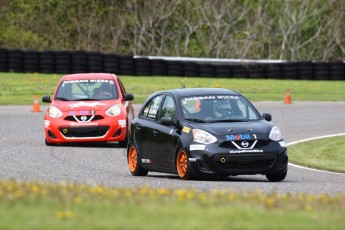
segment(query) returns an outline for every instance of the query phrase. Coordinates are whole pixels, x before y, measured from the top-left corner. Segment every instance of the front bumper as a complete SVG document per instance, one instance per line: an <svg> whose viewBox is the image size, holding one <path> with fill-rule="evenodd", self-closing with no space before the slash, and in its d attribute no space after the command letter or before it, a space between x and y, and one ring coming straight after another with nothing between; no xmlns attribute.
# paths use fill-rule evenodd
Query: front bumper
<svg viewBox="0 0 345 230"><path fill-rule="evenodd" d="M123 141L126 137L126 118L115 118L111 117L100 120L96 122L84 123L80 123L71 121L67 121L64 119L54 119L45 117L45 134L47 142L52 143L61 143L84 142L108 142Z"/></svg>
<svg viewBox="0 0 345 230"><path fill-rule="evenodd" d="M263 174L280 173L286 172L288 164L288 153L287 148L280 146L278 142L273 142L261 149L253 149L246 151L239 151L234 154L231 150L213 145L207 145L204 150L189 151L190 155L189 161L194 175L212 175L226 176Z"/></svg>

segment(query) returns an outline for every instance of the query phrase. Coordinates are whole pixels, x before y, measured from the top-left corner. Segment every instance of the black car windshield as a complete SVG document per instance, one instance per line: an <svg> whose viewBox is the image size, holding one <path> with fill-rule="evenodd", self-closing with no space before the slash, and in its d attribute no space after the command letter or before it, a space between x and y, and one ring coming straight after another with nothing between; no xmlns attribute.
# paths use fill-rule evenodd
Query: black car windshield
<svg viewBox="0 0 345 230"><path fill-rule="evenodd" d="M202 123L207 122L240 122L257 120L261 119L261 116L251 103L244 97L240 95L198 95L194 96L184 97L180 98L180 102L183 110L185 120L189 121Z"/></svg>
<svg viewBox="0 0 345 230"><path fill-rule="evenodd" d="M55 98L56 100L71 101L80 101L107 100L118 99L118 93L115 84L113 80L101 79L86 79L82 80L68 80L62 81L58 88L58 90Z"/></svg>

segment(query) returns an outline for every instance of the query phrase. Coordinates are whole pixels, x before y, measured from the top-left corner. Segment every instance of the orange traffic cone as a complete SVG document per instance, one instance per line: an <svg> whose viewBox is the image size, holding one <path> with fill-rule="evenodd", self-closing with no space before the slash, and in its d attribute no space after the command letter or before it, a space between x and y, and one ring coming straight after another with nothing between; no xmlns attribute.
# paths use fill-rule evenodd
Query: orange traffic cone
<svg viewBox="0 0 345 230"><path fill-rule="evenodd" d="M284 104L291 104L291 98L290 89L287 89L286 93L285 98Z"/></svg>
<svg viewBox="0 0 345 230"><path fill-rule="evenodd" d="M41 112L40 107L39 100L37 95L35 95L33 108L32 112Z"/></svg>

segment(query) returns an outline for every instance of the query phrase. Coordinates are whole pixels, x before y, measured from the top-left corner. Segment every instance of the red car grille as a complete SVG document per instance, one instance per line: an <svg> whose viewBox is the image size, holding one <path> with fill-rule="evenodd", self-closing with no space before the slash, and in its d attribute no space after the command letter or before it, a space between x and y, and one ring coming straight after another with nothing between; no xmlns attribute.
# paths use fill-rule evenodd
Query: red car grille
<svg viewBox="0 0 345 230"><path fill-rule="evenodd" d="M95 127L65 127L59 128L60 131L62 135L68 138L78 138L97 137L101 137L105 135L109 129L109 126L99 126Z"/></svg>
<svg viewBox="0 0 345 230"><path fill-rule="evenodd" d="M99 120L104 119L104 117L100 115L95 115L91 120L89 119L93 116L91 115L80 115L76 116L68 116L64 118L64 120L69 121L82 121L82 116L87 117L83 119L86 119L84 120L91 121L95 121Z"/></svg>

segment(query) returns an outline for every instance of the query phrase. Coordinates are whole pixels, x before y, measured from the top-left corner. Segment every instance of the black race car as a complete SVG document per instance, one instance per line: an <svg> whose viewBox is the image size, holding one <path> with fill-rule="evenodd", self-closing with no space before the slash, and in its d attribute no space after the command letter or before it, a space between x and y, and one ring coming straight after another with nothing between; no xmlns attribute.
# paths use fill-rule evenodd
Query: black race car
<svg viewBox="0 0 345 230"><path fill-rule="evenodd" d="M251 102L238 92L226 89L214 88L183 88L156 92L150 95L139 113L138 117L133 120L131 124L129 141L127 149L127 158L130 171L135 176L145 176L150 171L178 174L179 178L186 179L214 175L223 177L239 175L261 174L265 175L269 181L283 181L287 175L288 155L286 144L278 127L271 123L271 115L266 113L261 116Z"/></svg>

